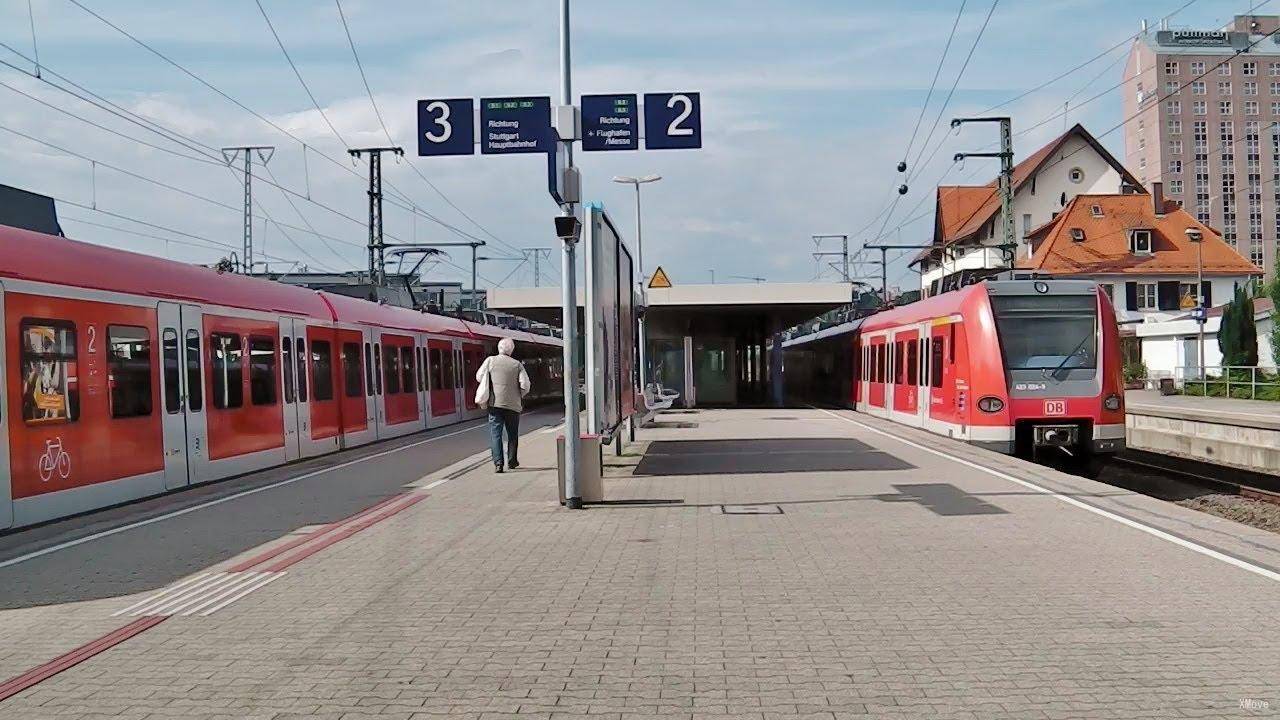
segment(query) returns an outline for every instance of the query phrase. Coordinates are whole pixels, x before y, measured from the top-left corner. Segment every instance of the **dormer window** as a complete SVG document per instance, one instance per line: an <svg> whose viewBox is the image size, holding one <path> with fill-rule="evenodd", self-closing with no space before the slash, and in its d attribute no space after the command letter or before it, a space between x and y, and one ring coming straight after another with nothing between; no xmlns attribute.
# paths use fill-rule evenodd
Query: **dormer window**
<svg viewBox="0 0 1280 720"><path fill-rule="evenodd" d="M1070 229L1070 236L1073 242L1078 243L1082 243L1085 239L1085 233L1082 228L1074 227Z"/></svg>
<svg viewBox="0 0 1280 720"><path fill-rule="evenodd" d="M1136 229L1130 231L1130 249L1133 254L1138 255L1150 255L1152 252L1152 243L1151 230L1147 229Z"/></svg>
<svg viewBox="0 0 1280 720"><path fill-rule="evenodd" d="M1101 206L1097 204L1091 205L1091 213L1093 217L1098 218L1103 217L1103 210Z"/></svg>

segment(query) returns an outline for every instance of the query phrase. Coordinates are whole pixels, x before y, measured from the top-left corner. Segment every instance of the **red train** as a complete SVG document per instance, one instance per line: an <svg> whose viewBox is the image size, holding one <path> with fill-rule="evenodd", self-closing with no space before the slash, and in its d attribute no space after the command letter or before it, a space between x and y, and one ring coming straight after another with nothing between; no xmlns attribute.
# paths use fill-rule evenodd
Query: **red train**
<svg viewBox="0 0 1280 720"><path fill-rule="evenodd" d="M562 378L561 340L265 281L11 228L0 227L0 413L0 528L27 525L481 416L474 402L476 369L501 337L512 337L532 379L534 400L561 396Z"/></svg>
<svg viewBox="0 0 1280 720"><path fill-rule="evenodd" d="M784 379L792 398L844 406L1008 454L1030 455L1042 447L1061 447L1071 452L1112 453L1125 445L1125 419L1121 355L1115 313L1106 295L1090 281L1013 279L986 281L784 342Z"/></svg>

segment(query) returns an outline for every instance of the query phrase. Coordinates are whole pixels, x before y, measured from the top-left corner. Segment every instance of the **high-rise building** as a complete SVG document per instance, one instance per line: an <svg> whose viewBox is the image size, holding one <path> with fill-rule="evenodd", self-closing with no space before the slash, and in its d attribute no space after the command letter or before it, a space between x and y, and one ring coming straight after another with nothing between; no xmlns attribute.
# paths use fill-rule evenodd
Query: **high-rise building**
<svg viewBox="0 0 1280 720"><path fill-rule="evenodd" d="M1280 31L1280 16L1241 15L1225 28L1215 30L1147 29L1134 40L1124 71L1125 164L1145 185L1162 180L1167 197L1177 202L1200 221L1218 230L1229 245L1274 278L1280 242Z"/></svg>

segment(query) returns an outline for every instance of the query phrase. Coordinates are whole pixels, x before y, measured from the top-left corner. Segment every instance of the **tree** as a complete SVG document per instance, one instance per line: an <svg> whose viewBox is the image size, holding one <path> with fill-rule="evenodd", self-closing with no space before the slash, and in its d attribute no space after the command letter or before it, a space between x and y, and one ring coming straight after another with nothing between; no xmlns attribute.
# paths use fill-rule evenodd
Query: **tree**
<svg viewBox="0 0 1280 720"><path fill-rule="evenodd" d="M1273 304L1271 316L1270 344L1272 353L1272 364L1280 367L1280 273L1279 271L1267 286L1266 291ZM1275 267L1280 268L1280 252L1277 252L1277 263Z"/></svg>
<svg viewBox="0 0 1280 720"><path fill-rule="evenodd" d="M1218 342L1223 358L1222 362L1223 366L1242 367L1256 366L1258 361L1256 325L1254 319L1253 300L1249 292L1243 287L1237 287L1233 300L1224 309L1218 333Z"/></svg>

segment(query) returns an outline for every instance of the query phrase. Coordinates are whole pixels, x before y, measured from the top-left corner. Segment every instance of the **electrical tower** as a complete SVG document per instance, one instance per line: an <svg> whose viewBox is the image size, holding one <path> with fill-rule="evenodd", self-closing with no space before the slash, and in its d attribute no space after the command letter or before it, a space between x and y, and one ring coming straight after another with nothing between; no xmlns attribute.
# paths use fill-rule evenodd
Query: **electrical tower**
<svg viewBox="0 0 1280 720"><path fill-rule="evenodd" d="M968 157L995 157L1000 159L1001 165L998 190L1001 206L1002 243L997 246L1001 251L1004 266L1010 270L1014 267L1018 245L1012 208L1013 192L1012 186L1013 158L1011 123L1010 117L986 117L984 118L954 118L951 122L951 127L956 128L963 124L975 122L997 122L1000 126L1000 151L993 153L955 153L954 160L958 162Z"/></svg>
<svg viewBox="0 0 1280 720"><path fill-rule="evenodd" d="M227 165L232 166L242 153L244 158L243 171L244 203L242 252L244 261L242 266L244 274L251 274L254 268L252 196L252 158L255 152L264 168L274 155L274 146L237 146L220 148Z"/></svg>
<svg viewBox="0 0 1280 720"><path fill-rule="evenodd" d="M349 154L358 160L362 155L369 155L369 231L368 254L369 272L372 283L379 288L385 286L385 244L383 238L382 186L381 154L389 152L398 157L404 156L402 147L372 147L349 149Z"/></svg>
<svg viewBox="0 0 1280 720"><path fill-rule="evenodd" d="M522 253L526 261L532 259L533 270L534 274L534 287L540 287L541 279L541 270L540 259L544 257L550 262L550 248L543 248L536 247L532 248L522 248Z"/></svg>

